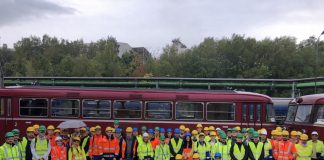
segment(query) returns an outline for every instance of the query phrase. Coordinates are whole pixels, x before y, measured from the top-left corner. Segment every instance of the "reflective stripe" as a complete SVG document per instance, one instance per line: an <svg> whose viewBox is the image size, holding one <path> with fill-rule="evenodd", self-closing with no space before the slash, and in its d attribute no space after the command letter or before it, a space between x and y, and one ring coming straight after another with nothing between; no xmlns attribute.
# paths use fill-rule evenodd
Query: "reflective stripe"
<svg viewBox="0 0 324 160"><path fill-rule="evenodd" d="M4 144L3 146L5 153L6 157L5 160L13 160L17 158L17 159L21 158L18 156L14 156L14 155L11 151L11 158L9 158L9 156L7 148ZM12 152L12 148L13 149L16 147L12 147L11 150Z"/></svg>

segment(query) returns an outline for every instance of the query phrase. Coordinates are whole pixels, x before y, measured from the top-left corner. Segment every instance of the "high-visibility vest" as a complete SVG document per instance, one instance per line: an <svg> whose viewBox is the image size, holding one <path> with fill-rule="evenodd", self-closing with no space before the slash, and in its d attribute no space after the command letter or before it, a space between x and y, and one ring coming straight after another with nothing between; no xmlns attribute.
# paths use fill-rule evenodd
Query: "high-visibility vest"
<svg viewBox="0 0 324 160"><path fill-rule="evenodd" d="M22 141L16 141L15 144L18 148L19 154L21 160L25 160L26 154L25 150L22 146Z"/></svg>
<svg viewBox="0 0 324 160"><path fill-rule="evenodd" d="M265 158L269 156L270 156L270 150L274 149L273 148L269 140L267 139L264 143L264 156Z"/></svg>
<svg viewBox="0 0 324 160"><path fill-rule="evenodd" d="M226 145L220 142L217 143L216 151L215 153L212 153L212 155L216 155L214 154L217 152L221 153L222 159L223 160L228 160L232 159L230 157L230 153L231 143L226 143Z"/></svg>
<svg viewBox="0 0 324 160"><path fill-rule="evenodd" d="M256 147L254 142L249 142L248 144L251 150L253 156L255 160L258 160L260 157L262 153L263 144L262 142L258 142Z"/></svg>
<svg viewBox="0 0 324 160"><path fill-rule="evenodd" d="M200 142L197 142L196 146L195 151L196 152L199 154L199 158L201 159L205 159L207 156L208 153L210 157L211 156L210 153L210 145L208 143L204 142L203 143L202 145Z"/></svg>
<svg viewBox="0 0 324 160"><path fill-rule="evenodd" d="M317 158L316 155L318 153L320 153L322 157L323 155L324 157L324 146L323 141L317 140L318 141L314 144L315 143L311 140L310 139L307 143L307 145L312 146L312 149L312 150L316 152L314 153L312 153L312 157L310 158ZM313 147L314 145L315 147L314 149Z"/></svg>
<svg viewBox="0 0 324 160"><path fill-rule="evenodd" d="M137 135L139 136L136 136L136 138L138 142L138 143L142 143L143 141L143 137L141 135Z"/></svg>
<svg viewBox="0 0 324 160"><path fill-rule="evenodd" d="M172 146L175 153L178 153L181 149L183 142L183 141L180 137L177 144L176 143L174 138L173 137L170 141ZM170 156L173 157L173 155Z"/></svg>
<svg viewBox="0 0 324 160"><path fill-rule="evenodd" d="M244 144L242 144L241 149L241 151L239 148L237 144L235 142L233 150L233 155L234 155L236 159L241 160L243 159L245 155L245 151Z"/></svg>
<svg viewBox="0 0 324 160"><path fill-rule="evenodd" d="M39 157L43 157L47 152L49 148L48 147L48 143L49 143L48 139L45 139L47 138L40 140L42 139L36 138L33 140L35 143L35 151L38 156Z"/></svg>
<svg viewBox="0 0 324 160"><path fill-rule="evenodd" d="M217 146L219 142L215 141L213 144L210 140L209 142L210 150L212 156L215 155L217 148Z"/></svg>
<svg viewBox="0 0 324 160"><path fill-rule="evenodd" d="M69 158L69 160L86 160L86 156L84 150L79 146L77 147L71 147L69 150L69 154L68 152Z"/></svg>
<svg viewBox="0 0 324 160"><path fill-rule="evenodd" d="M3 160L20 160L20 155L19 151L18 146L14 145L13 146L9 144L5 143L0 147L0 159Z"/></svg>
<svg viewBox="0 0 324 160"><path fill-rule="evenodd" d="M82 142L81 147L85 150L85 148L88 142L90 137L88 136L84 137L84 138ZM86 151L84 152L86 152L86 156L90 155L89 154L89 149Z"/></svg>
<svg viewBox="0 0 324 160"><path fill-rule="evenodd" d="M290 142L291 141L281 141L279 142L278 143L278 158L276 159L281 160L290 160L294 159L294 153L296 153L296 151L295 144Z"/></svg>
<svg viewBox="0 0 324 160"><path fill-rule="evenodd" d="M51 149L51 160L67 160L67 151L66 147L62 146L56 146L58 145L54 146Z"/></svg>
<svg viewBox="0 0 324 160"><path fill-rule="evenodd" d="M204 139L204 140L207 144L211 139L212 138L208 135L206 135ZM198 138L198 140L199 140L199 139Z"/></svg>
<svg viewBox="0 0 324 160"><path fill-rule="evenodd" d="M52 147L56 145L56 140L55 142L56 136L54 135L50 136L48 135L46 136L50 143Z"/></svg>
<svg viewBox="0 0 324 160"><path fill-rule="evenodd" d="M159 144L158 146L157 144L155 151L154 160L169 160L171 156L170 149L168 145L166 144Z"/></svg>
<svg viewBox="0 0 324 160"><path fill-rule="evenodd" d="M139 144L137 152L138 152L138 155L139 159L144 159L144 157L149 156L153 158L154 156L154 154L152 146L150 142L144 143L146 142L143 142Z"/></svg>
<svg viewBox="0 0 324 160"><path fill-rule="evenodd" d="M298 144L296 144L297 155L296 160L311 160L312 150L312 146L308 145L309 144L304 145L300 143Z"/></svg>
<svg viewBox="0 0 324 160"><path fill-rule="evenodd" d="M160 144L160 142L159 137L155 137L153 141L151 141L152 146L155 151L156 146Z"/></svg>
<svg viewBox="0 0 324 160"><path fill-rule="evenodd" d="M119 145L118 143L119 147L119 155L121 158L125 158L126 146L126 142L122 137L119 141Z"/></svg>
<svg viewBox="0 0 324 160"><path fill-rule="evenodd" d="M118 140L115 138L111 139L107 139L107 137L104 137L102 140L102 153L108 154L106 153L117 155L119 154L120 147L119 146Z"/></svg>
<svg viewBox="0 0 324 160"><path fill-rule="evenodd" d="M270 141L272 148L273 158L276 159L278 158L279 150L278 152L278 147L279 141L277 140L271 139Z"/></svg>
<svg viewBox="0 0 324 160"><path fill-rule="evenodd" d="M102 155L103 153L103 140L102 135L94 135L94 136L90 138L89 149L89 156L93 157L92 156Z"/></svg>

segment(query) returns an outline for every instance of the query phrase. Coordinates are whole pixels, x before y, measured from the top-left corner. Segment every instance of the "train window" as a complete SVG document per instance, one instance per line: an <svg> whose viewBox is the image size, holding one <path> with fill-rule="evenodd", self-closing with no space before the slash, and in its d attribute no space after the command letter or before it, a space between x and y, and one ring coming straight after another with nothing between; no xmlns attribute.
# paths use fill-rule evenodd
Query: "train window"
<svg viewBox="0 0 324 160"><path fill-rule="evenodd" d="M4 115L4 111L5 105L4 107L5 103L4 105L4 99L2 98L0 98L0 102L1 100L0 105L0 116L3 116Z"/></svg>
<svg viewBox="0 0 324 160"><path fill-rule="evenodd" d="M26 116L41 117L45 117L49 115L47 113L48 109L48 100L46 99L39 99L25 98L21 98L19 101L19 108L20 116Z"/></svg>
<svg viewBox="0 0 324 160"><path fill-rule="evenodd" d="M187 119L194 120L192 119L198 120L202 120L203 118L203 103L191 102L177 102L176 105L176 119Z"/></svg>
<svg viewBox="0 0 324 160"><path fill-rule="evenodd" d="M320 124L324 123L324 106L323 105L319 106L319 108L317 114L317 118L315 122L318 123L322 123Z"/></svg>
<svg viewBox="0 0 324 160"><path fill-rule="evenodd" d="M234 120L235 118L235 104L233 103L208 103L207 106L207 120Z"/></svg>
<svg viewBox="0 0 324 160"><path fill-rule="evenodd" d="M123 101L117 100L119 101L114 101L113 105L114 113L114 118L124 118L135 119L139 119L143 116L141 116L142 112L142 103L139 101Z"/></svg>
<svg viewBox="0 0 324 160"><path fill-rule="evenodd" d="M294 121L297 110L297 107L294 105L290 105L292 106L289 106L287 114L286 121L291 122L293 122Z"/></svg>
<svg viewBox="0 0 324 160"><path fill-rule="evenodd" d="M242 107L242 118L243 116L242 121L245 122L247 121L247 104L243 104Z"/></svg>
<svg viewBox="0 0 324 160"><path fill-rule="evenodd" d="M273 104L267 104L266 109L266 113L267 111L266 116L266 121L269 122L275 122L276 121L275 118L275 112L273 106Z"/></svg>
<svg viewBox="0 0 324 160"><path fill-rule="evenodd" d="M111 116L111 101L109 100L83 100L83 117L88 118L110 118Z"/></svg>
<svg viewBox="0 0 324 160"><path fill-rule="evenodd" d="M171 119L172 117L172 103L170 102L146 102L145 107L145 118L148 119L154 119L158 120L165 119Z"/></svg>
<svg viewBox="0 0 324 160"><path fill-rule="evenodd" d="M297 111L295 119L296 122L309 122L312 109L312 105L299 105Z"/></svg>
<svg viewBox="0 0 324 160"><path fill-rule="evenodd" d="M253 122L254 120L254 109L255 105L254 104L250 104L249 107L249 121Z"/></svg>
<svg viewBox="0 0 324 160"><path fill-rule="evenodd" d="M257 115L256 119L259 123L261 120L261 104L257 104L256 107L256 117Z"/></svg>
<svg viewBox="0 0 324 160"><path fill-rule="evenodd" d="M79 117L79 111L80 105L79 100L67 99L52 99L51 105L51 112L53 117Z"/></svg>

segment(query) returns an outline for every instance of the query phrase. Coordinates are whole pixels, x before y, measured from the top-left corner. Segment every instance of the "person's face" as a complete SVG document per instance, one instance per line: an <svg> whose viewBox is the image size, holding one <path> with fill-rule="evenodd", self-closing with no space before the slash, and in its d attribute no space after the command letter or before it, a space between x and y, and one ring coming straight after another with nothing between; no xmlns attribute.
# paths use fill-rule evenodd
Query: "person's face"
<svg viewBox="0 0 324 160"><path fill-rule="evenodd" d="M96 135L101 135L101 129L96 129L95 132Z"/></svg>
<svg viewBox="0 0 324 160"><path fill-rule="evenodd" d="M128 138L132 137L132 132L127 132L126 135Z"/></svg>
<svg viewBox="0 0 324 160"><path fill-rule="evenodd" d="M318 135L316 134L312 134L314 135L311 135L312 140L314 141L318 140Z"/></svg>
<svg viewBox="0 0 324 160"><path fill-rule="evenodd" d="M190 141L190 137L188 136L186 136L186 141Z"/></svg>
<svg viewBox="0 0 324 160"><path fill-rule="evenodd" d="M293 140L297 140L297 136L291 136L292 141Z"/></svg>
<svg viewBox="0 0 324 160"><path fill-rule="evenodd" d="M57 140L56 143L58 146L62 146L63 143L62 140Z"/></svg>
<svg viewBox="0 0 324 160"><path fill-rule="evenodd" d="M120 133L115 133L116 137L119 137L117 138L121 137L121 133L119 132Z"/></svg>
<svg viewBox="0 0 324 160"><path fill-rule="evenodd" d="M283 136L284 141L285 140L288 140L289 138L289 136Z"/></svg>
<svg viewBox="0 0 324 160"><path fill-rule="evenodd" d="M210 134L209 133L209 131L205 130L204 133L206 135Z"/></svg>
<svg viewBox="0 0 324 160"><path fill-rule="evenodd" d="M7 143L9 144L13 144L14 142L14 137L8 137L6 140Z"/></svg>
<svg viewBox="0 0 324 160"><path fill-rule="evenodd" d="M215 160L221 160L221 158L217 158L219 157L215 158L213 159Z"/></svg>
<svg viewBox="0 0 324 160"><path fill-rule="evenodd" d="M197 130L199 132L203 131L202 130L202 127L198 127Z"/></svg>
<svg viewBox="0 0 324 160"><path fill-rule="evenodd" d="M111 136L113 134L112 131L106 131L107 136Z"/></svg>
<svg viewBox="0 0 324 160"><path fill-rule="evenodd" d="M278 137L275 135L274 136L273 134L272 139L277 140Z"/></svg>
<svg viewBox="0 0 324 160"><path fill-rule="evenodd" d="M174 137L179 138L180 136L180 134L174 134Z"/></svg>
<svg viewBox="0 0 324 160"><path fill-rule="evenodd" d="M119 128L119 124L114 124L114 128Z"/></svg>
<svg viewBox="0 0 324 160"><path fill-rule="evenodd" d="M237 143L238 142L242 142L242 138L236 138Z"/></svg>
<svg viewBox="0 0 324 160"><path fill-rule="evenodd" d="M14 135L14 139L16 142L19 138L19 135L14 134L16 135Z"/></svg>
<svg viewBox="0 0 324 160"><path fill-rule="evenodd" d="M183 134L185 133L185 130L180 130L180 133Z"/></svg>
<svg viewBox="0 0 324 160"><path fill-rule="evenodd" d="M168 137L171 137L172 135L171 131L170 133L169 131L167 134Z"/></svg>
<svg viewBox="0 0 324 160"><path fill-rule="evenodd" d="M35 127L34 134L38 135L39 134L39 130L36 128Z"/></svg>
<svg viewBox="0 0 324 160"><path fill-rule="evenodd" d="M283 138L283 136L279 135L281 136L276 136L277 138L277 140L281 141Z"/></svg>
<svg viewBox="0 0 324 160"><path fill-rule="evenodd" d="M154 133L157 137L159 135L159 131L154 131Z"/></svg>
<svg viewBox="0 0 324 160"><path fill-rule="evenodd" d="M216 136L211 136L211 139L214 140L216 139Z"/></svg>
<svg viewBox="0 0 324 160"><path fill-rule="evenodd" d="M243 132L244 137L245 136L248 136L248 133L247 132Z"/></svg>
<svg viewBox="0 0 324 160"><path fill-rule="evenodd" d="M79 146L79 143L81 142L74 140L73 143L75 146Z"/></svg>
<svg viewBox="0 0 324 160"><path fill-rule="evenodd" d="M143 137L143 141L146 142L148 142L149 137L147 136L145 137Z"/></svg>
<svg viewBox="0 0 324 160"><path fill-rule="evenodd" d="M47 130L48 135L53 135L54 133L54 131L52 130Z"/></svg>
<svg viewBox="0 0 324 160"><path fill-rule="evenodd" d="M138 132L136 131L134 131L133 134L134 136L138 136Z"/></svg>
<svg viewBox="0 0 324 160"><path fill-rule="evenodd" d="M266 139L266 135L262 134L260 136L262 140L265 140Z"/></svg>
<svg viewBox="0 0 324 160"><path fill-rule="evenodd" d="M160 140L160 144L165 144L165 141L163 140L164 141Z"/></svg>
<svg viewBox="0 0 324 160"><path fill-rule="evenodd" d="M204 136L200 136L199 139L200 142L203 142L205 138Z"/></svg>
<svg viewBox="0 0 324 160"><path fill-rule="evenodd" d="M226 139L220 138L219 140L224 143L225 141L226 143Z"/></svg>
<svg viewBox="0 0 324 160"><path fill-rule="evenodd" d="M45 137L45 132L47 131L39 131L39 136L43 137L44 135Z"/></svg>
<svg viewBox="0 0 324 160"><path fill-rule="evenodd" d="M228 131L227 134L227 136L231 137L232 136L232 132L230 131Z"/></svg>
<svg viewBox="0 0 324 160"><path fill-rule="evenodd" d="M26 133L28 138L34 138L34 132L28 132Z"/></svg>
<svg viewBox="0 0 324 160"><path fill-rule="evenodd" d="M237 133L236 131L232 132L231 136L232 135L234 137L236 137Z"/></svg>
<svg viewBox="0 0 324 160"><path fill-rule="evenodd" d="M259 137L254 137L253 140L255 143L259 141Z"/></svg>
<svg viewBox="0 0 324 160"><path fill-rule="evenodd" d="M305 140L301 140L302 145L303 144L306 144L308 142Z"/></svg>
<svg viewBox="0 0 324 160"><path fill-rule="evenodd" d="M165 134L166 133L162 132L161 131L160 136L165 136Z"/></svg>

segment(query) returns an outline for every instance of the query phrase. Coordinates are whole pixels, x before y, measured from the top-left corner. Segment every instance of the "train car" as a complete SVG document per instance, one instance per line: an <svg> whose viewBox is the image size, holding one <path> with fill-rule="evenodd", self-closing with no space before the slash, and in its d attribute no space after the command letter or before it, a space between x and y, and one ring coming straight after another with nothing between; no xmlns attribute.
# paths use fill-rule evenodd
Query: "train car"
<svg viewBox="0 0 324 160"><path fill-rule="evenodd" d="M224 129L235 126L273 129L275 126L275 119L274 115L273 104L270 97L256 93L233 91L204 91L182 90L163 90L141 89L110 89L88 88L73 88L63 87L59 88L45 87L9 87L0 89L1 105L1 113L0 118L1 122L0 131L1 135L14 128L18 128L23 131L28 126L35 124L53 125L57 126L60 122L72 119L78 119L83 120L88 126L100 125L103 127L112 126L114 120L118 119L122 127L130 126L135 127L140 127L143 125L150 127L158 126L168 128L174 128L182 124L193 129L198 122L204 125L219 127Z"/></svg>
<svg viewBox="0 0 324 160"><path fill-rule="evenodd" d="M302 96L293 100L289 103L289 106L287 116L285 123L286 127L290 130L305 130L307 134L309 134L313 131L317 131L319 133L319 138L324 141L324 134L320 133L324 133L324 94L312 94L314 95L310 95Z"/></svg>
<svg viewBox="0 0 324 160"><path fill-rule="evenodd" d="M277 124L281 124L280 125L284 124L284 123L286 119L286 114L287 116L289 102L293 100L293 98L272 98L275 114L275 118L277 122Z"/></svg>

